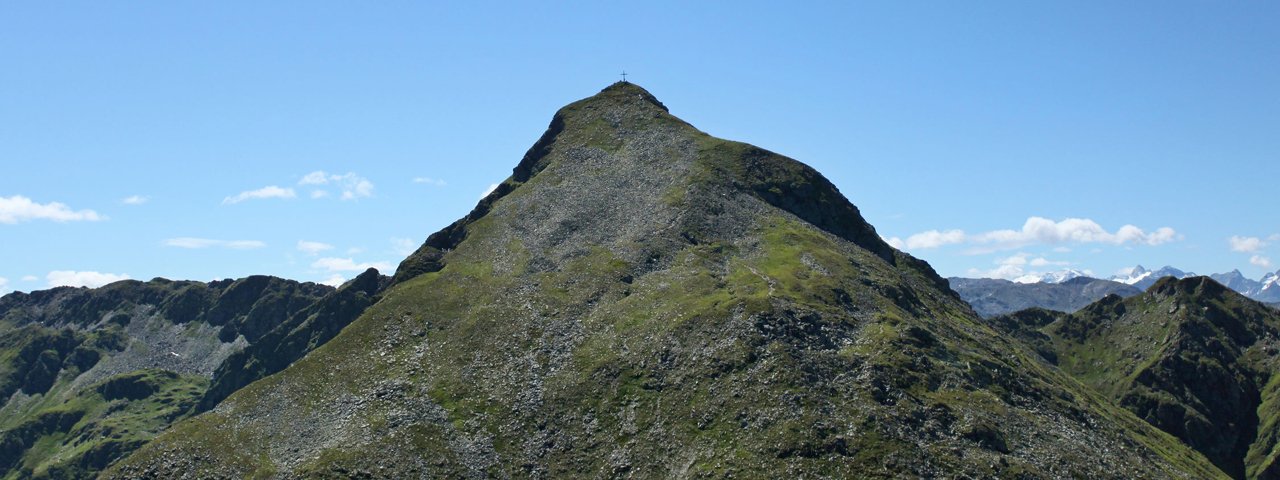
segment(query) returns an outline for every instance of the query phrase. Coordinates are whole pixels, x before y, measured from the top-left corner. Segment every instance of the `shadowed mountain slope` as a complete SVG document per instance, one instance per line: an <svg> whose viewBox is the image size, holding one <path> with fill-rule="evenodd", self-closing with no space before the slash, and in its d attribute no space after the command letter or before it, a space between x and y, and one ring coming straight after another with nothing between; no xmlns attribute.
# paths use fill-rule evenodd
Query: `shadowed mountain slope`
<svg viewBox="0 0 1280 480"><path fill-rule="evenodd" d="M0 478L88 476L147 441L175 420L186 416L223 360L266 334L282 321L333 290L329 287L262 276L208 283L157 279L148 282L124 281L93 289L63 287L28 293L13 293L0 298L0 423Z"/></svg>
<svg viewBox="0 0 1280 480"><path fill-rule="evenodd" d="M90 476L144 443L176 421L212 407L234 390L281 369L333 337L372 304L391 279L371 269L336 290L326 286L261 276L207 283L158 279L149 282L123 281L96 289L64 288L8 295L0 299L0 399L0 478L81 478Z"/></svg>
<svg viewBox="0 0 1280 480"><path fill-rule="evenodd" d="M1111 295L1071 315L1031 310L993 319L993 324L1021 338L1059 366L1150 423L1182 439L1235 478L1275 478L1280 473L1277 424L1280 420L1279 348L1280 312L1247 298L1206 277L1173 278L1165 276L1143 294L1125 299Z"/></svg>
<svg viewBox="0 0 1280 480"><path fill-rule="evenodd" d="M651 94L632 84L622 82L560 110L508 180L464 218L434 235L400 266L393 286L341 333L287 368L238 390L212 410L181 422L108 472L107 477L298 478L323 477L802 477L1215 478L1223 475L1200 455L1076 382L984 323L925 263L888 247L830 182L800 162L749 145L712 138L673 116Z"/></svg>

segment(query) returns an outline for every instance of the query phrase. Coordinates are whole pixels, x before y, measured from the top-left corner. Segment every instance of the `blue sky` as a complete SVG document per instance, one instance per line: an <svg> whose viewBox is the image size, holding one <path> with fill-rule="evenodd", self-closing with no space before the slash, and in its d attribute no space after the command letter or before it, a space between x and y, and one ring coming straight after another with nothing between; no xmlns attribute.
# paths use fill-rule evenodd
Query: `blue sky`
<svg viewBox="0 0 1280 480"><path fill-rule="evenodd" d="M1275 207L1280 158L1280 5L1272 2L981 2L894 2L793 5L735 2L479 4L272 2L29 2L0 8L0 291L40 289L58 283L94 285L118 277L205 280L262 273L320 282L353 277L364 266L392 267L428 235L468 212L488 186L505 178L561 105L597 92L626 70L681 117L713 135L752 143L808 163L827 175L883 234L948 275L997 275L1077 267L1104 276L1137 263L1211 273L1238 268L1252 278L1280 267L1280 215Z"/></svg>

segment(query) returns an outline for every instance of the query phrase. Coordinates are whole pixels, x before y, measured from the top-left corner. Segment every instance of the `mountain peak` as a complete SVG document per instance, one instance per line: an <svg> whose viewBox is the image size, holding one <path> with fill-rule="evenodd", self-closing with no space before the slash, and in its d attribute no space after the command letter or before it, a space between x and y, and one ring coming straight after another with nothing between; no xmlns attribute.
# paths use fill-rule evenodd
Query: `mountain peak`
<svg viewBox="0 0 1280 480"><path fill-rule="evenodd" d="M584 100L581 102L587 102L603 100L607 100L624 103L633 102L644 102L658 107L665 111L669 111L657 98L644 88L634 83L623 81L619 81L608 86L595 95Z"/></svg>
<svg viewBox="0 0 1280 480"><path fill-rule="evenodd" d="M468 216L434 235L401 266L396 285L321 348L228 397L119 464L105 478L165 477L191 471L229 476L342 476L376 467L378 477L562 477L592 471L606 475L729 476L745 472L758 476L867 476L886 471L928 477L945 465L977 477L996 461L1032 475L1151 477L1183 470L1190 479L1212 477L1209 465L1134 418L1102 423L1120 412L1094 404L1079 386L1037 362L1024 362L1016 347L996 336L926 263L890 248L830 181L799 161L747 144L713 137L672 116L650 93L633 84L620 82L561 109L513 173ZM1072 451L1088 462L1041 452ZM196 459L179 466L169 458Z"/></svg>
<svg viewBox="0 0 1280 480"><path fill-rule="evenodd" d="M1199 276L1192 276L1179 279L1171 276L1167 276L1159 279L1149 290L1159 295L1169 296L1178 294L1201 295L1216 298L1226 293L1227 289L1223 285L1209 277Z"/></svg>

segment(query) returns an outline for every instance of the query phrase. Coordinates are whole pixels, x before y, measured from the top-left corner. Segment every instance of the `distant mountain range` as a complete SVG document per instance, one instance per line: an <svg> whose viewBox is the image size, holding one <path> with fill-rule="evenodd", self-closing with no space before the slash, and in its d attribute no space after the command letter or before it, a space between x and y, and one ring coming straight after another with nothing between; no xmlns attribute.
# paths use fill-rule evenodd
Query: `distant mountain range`
<svg viewBox="0 0 1280 480"><path fill-rule="evenodd" d="M1280 302L1280 271L1269 273L1257 281L1246 278L1237 269L1231 272L1211 275L1213 279L1234 290L1256 300L1272 303Z"/></svg>
<svg viewBox="0 0 1280 480"><path fill-rule="evenodd" d="M1158 279L1166 277L1173 277L1177 279L1181 279L1198 275L1193 272L1187 272L1170 266L1166 266L1154 271L1147 270L1142 265L1137 265L1131 269L1127 275L1116 275L1109 278L1109 280L1134 286L1142 290L1145 290L1154 284Z"/></svg>
<svg viewBox="0 0 1280 480"><path fill-rule="evenodd" d="M1126 298L1145 291L1160 279L1166 277L1182 279L1198 275L1168 265L1151 271L1138 264L1126 274L1103 279L1092 278L1087 271L1069 269L1021 276L1012 280L991 279L949 278L950 286L982 316L989 317L1034 307L1064 312L1073 312L1109 294L1115 294ZM1259 281L1246 278L1238 269L1227 273L1213 274L1208 277L1249 298L1271 304L1280 304L1280 271L1266 274Z"/></svg>
<svg viewBox="0 0 1280 480"><path fill-rule="evenodd" d="M1237 269L1230 272L1209 275L1209 277L1229 288L1252 299L1269 303L1280 302L1280 271L1268 273L1259 280L1253 280L1246 277ZM1128 275L1114 276L1109 279L1134 286L1144 291L1162 277L1173 277L1179 279L1197 276L1194 272L1186 272L1170 266L1166 266L1154 271L1149 271L1140 265L1133 268Z"/></svg>
<svg viewBox="0 0 1280 480"><path fill-rule="evenodd" d="M1006 314L1030 308L1041 308L1070 313L1111 294L1128 297L1140 294L1142 290L1126 284L1107 280L1078 276L1062 282L1042 282L1026 283L997 279L948 278L951 288L973 307L976 312L984 317Z"/></svg>
<svg viewBox="0 0 1280 480"><path fill-rule="evenodd" d="M1041 283L1060 284L1075 278L1086 277L1093 277L1091 272L1072 269L1066 269L1057 271L1045 273L1034 273L1028 274L1012 279L1014 283L1028 284Z"/></svg>

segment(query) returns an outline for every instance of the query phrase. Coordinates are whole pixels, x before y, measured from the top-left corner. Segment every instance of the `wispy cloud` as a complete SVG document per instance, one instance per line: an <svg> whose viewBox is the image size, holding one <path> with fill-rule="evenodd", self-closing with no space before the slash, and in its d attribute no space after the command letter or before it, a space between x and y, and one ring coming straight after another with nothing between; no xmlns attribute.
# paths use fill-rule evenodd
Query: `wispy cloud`
<svg viewBox="0 0 1280 480"><path fill-rule="evenodd" d="M49 220L57 222L82 221L99 221L107 218L92 210L74 210L62 203L52 202L41 204L21 195L15 195L10 197L0 197L0 223L7 224L13 224L33 220Z"/></svg>
<svg viewBox="0 0 1280 480"><path fill-rule="evenodd" d="M1116 245L1159 245L1177 240L1180 236L1170 227L1161 227L1149 233L1134 225L1124 225L1112 233L1091 219L1072 218L1056 221L1041 217L1029 217L1021 229L998 230L970 235L962 230L950 230L944 231L932 230L911 235L905 240L895 237L886 238L887 242L899 249L928 249L955 244L967 244L973 246L969 253L977 254L1016 249L1031 245L1040 244L1048 245L1097 243Z"/></svg>
<svg viewBox="0 0 1280 480"><path fill-rule="evenodd" d="M419 245L411 239L407 238L392 237L390 241L392 244L394 252L402 256L408 255L412 253L417 249Z"/></svg>
<svg viewBox="0 0 1280 480"><path fill-rule="evenodd" d="M960 230L951 230L945 231L932 230L919 233L910 236L904 241L896 237L885 239L889 244L899 249L912 250L937 248L945 245L962 243L966 240L966 236L964 232Z"/></svg>
<svg viewBox="0 0 1280 480"><path fill-rule="evenodd" d="M482 194L479 199L483 199L488 196L498 188L500 184L495 183L490 185Z"/></svg>
<svg viewBox="0 0 1280 480"><path fill-rule="evenodd" d="M334 274L321 281L317 283L319 283L330 286L336 288L341 286L346 280L343 275L338 274Z"/></svg>
<svg viewBox="0 0 1280 480"><path fill-rule="evenodd" d="M235 195L224 198L222 204L234 204L253 199L265 199L276 198L289 199L297 197L295 191L291 188L283 188L275 185L271 185L255 190L245 191Z"/></svg>
<svg viewBox="0 0 1280 480"><path fill-rule="evenodd" d="M1231 250L1236 252L1251 253L1256 252L1267 246L1267 242L1258 237L1253 237L1231 236L1228 240Z"/></svg>
<svg viewBox="0 0 1280 480"><path fill-rule="evenodd" d="M1062 267L1070 265L1070 262L1064 261L1051 260L1041 256L1035 256L1025 252L1021 252L1008 257L995 259L996 268L988 270L976 269L971 269L967 272L969 276L981 278L993 278L1009 280L1016 280L1031 275L1038 275L1046 272L1038 269L1042 267Z"/></svg>
<svg viewBox="0 0 1280 480"><path fill-rule="evenodd" d="M265 242L254 240L226 240L202 238L190 237L179 237L162 240L162 245L172 247L191 249L218 248L238 249L240 250L261 248L266 246Z"/></svg>
<svg viewBox="0 0 1280 480"><path fill-rule="evenodd" d="M372 196L374 188L373 182L352 172L340 175L328 173L324 171L315 171L303 176L297 185L315 187L334 187L340 191L340 199L345 200L352 200ZM311 198L321 198L328 196L329 192L323 189L318 189L311 192Z"/></svg>
<svg viewBox="0 0 1280 480"><path fill-rule="evenodd" d="M66 286L95 288L118 281L130 279L130 275L122 274L105 273L93 271L78 271L61 270L50 272L45 276L49 287Z"/></svg>
<svg viewBox="0 0 1280 480"><path fill-rule="evenodd" d="M0 277L0 295L7 294L10 290L8 287L8 281L5 277Z"/></svg>
<svg viewBox="0 0 1280 480"><path fill-rule="evenodd" d="M300 240L297 244L297 249L302 252L308 255L316 255L321 252L333 249L335 246L326 243L311 241L306 241Z"/></svg>
<svg viewBox="0 0 1280 480"><path fill-rule="evenodd" d="M136 195L132 195L121 200L121 203L128 205L140 205L149 202L149 196Z"/></svg>
<svg viewBox="0 0 1280 480"><path fill-rule="evenodd" d="M317 260L311 264L311 268L333 272L361 272L370 268L374 268L382 272L389 272L392 268L389 262L371 262L359 263L350 258L325 257Z"/></svg>
<svg viewBox="0 0 1280 480"><path fill-rule="evenodd" d="M442 187L448 185L444 180L428 177L416 177L412 179L412 183L420 184L424 184L432 186Z"/></svg>
<svg viewBox="0 0 1280 480"><path fill-rule="evenodd" d="M26 275L21 278L22 281L26 282L35 281L39 278L33 275Z"/></svg>
<svg viewBox="0 0 1280 480"><path fill-rule="evenodd" d="M1249 263L1253 265L1265 268L1269 268L1272 266L1272 262L1270 258L1259 255L1252 255L1249 260Z"/></svg>

